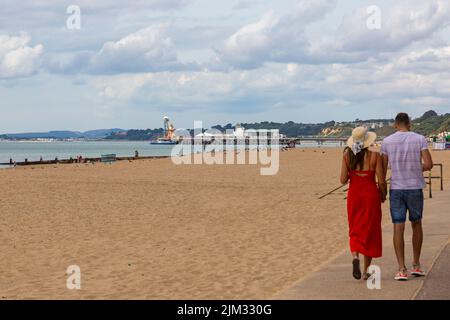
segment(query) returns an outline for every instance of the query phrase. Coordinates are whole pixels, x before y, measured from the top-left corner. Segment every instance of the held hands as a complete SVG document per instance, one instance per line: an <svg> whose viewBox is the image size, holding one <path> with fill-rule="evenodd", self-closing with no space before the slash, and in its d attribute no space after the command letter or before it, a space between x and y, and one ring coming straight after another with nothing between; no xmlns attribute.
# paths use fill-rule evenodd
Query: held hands
<svg viewBox="0 0 450 320"><path fill-rule="evenodd" d="M386 201L387 197L387 185L385 181L379 183L379 189L381 198L381 202L384 203Z"/></svg>
<svg viewBox="0 0 450 320"><path fill-rule="evenodd" d="M387 192L383 191L380 190L381 196L381 202L384 203L386 201L387 197Z"/></svg>

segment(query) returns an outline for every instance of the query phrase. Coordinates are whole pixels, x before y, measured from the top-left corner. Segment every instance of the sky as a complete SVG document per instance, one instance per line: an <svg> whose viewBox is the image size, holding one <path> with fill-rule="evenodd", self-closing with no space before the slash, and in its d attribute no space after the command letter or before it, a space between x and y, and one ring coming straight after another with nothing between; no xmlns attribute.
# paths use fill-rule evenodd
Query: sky
<svg viewBox="0 0 450 320"><path fill-rule="evenodd" d="M0 0L0 133L60 130L86 130L102 128L161 128L163 116L169 116L176 128L192 128L195 120L201 120L205 128L217 124L266 121L310 123L375 118L393 118L397 112L405 111L415 118L430 109L443 113L450 112L450 2L446 0L279 0L275 1L263 0L140 0L127 2L116 0L74 0L66 1L44 0Z"/></svg>

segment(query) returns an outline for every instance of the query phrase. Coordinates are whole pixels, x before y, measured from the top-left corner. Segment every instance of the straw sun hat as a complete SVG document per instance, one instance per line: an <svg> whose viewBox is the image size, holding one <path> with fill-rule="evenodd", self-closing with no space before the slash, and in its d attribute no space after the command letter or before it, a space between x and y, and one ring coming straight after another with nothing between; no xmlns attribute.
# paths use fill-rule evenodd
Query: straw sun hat
<svg viewBox="0 0 450 320"><path fill-rule="evenodd" d="M367 128L365 127L357 127L352 131L352 135L347 141L347 146L352 149L352 150L355 155L361 151L362 149L370 147L375 141L377 136L375 132L369 132Z"/></svg>

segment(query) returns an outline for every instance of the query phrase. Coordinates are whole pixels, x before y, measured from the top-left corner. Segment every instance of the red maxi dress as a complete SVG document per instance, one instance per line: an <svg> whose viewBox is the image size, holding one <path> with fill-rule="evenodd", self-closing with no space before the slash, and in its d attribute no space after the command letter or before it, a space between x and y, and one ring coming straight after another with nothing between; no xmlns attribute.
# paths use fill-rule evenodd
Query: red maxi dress
<svg viewBox="0 0 450 320"><path fill-rule="evenodd" d="M369 170L365 171L349 170L349 175L350 183L348 193L347 203L349 230L350 244L351 252L358 252L366 256L376 258L382 256L382 240L381 219L382 215L381 206L381 196L375 181L375 171Z"/></svg>

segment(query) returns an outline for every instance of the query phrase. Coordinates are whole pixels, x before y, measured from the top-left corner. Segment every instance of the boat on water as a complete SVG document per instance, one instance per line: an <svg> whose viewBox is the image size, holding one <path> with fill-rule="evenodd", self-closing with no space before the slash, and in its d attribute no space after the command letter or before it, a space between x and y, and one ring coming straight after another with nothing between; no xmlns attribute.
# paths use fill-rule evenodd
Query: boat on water
<svg viewBox="0 0 450 320"><path fill-rule="evenodd" d="M173 145L177 144L177 141L172 140L164 138L161 138L150 142L151 145Z"/></svg>

